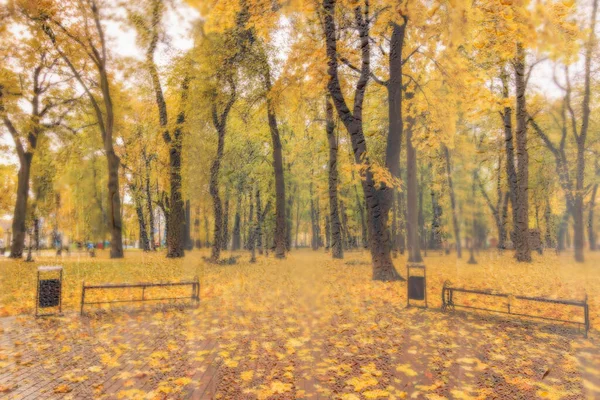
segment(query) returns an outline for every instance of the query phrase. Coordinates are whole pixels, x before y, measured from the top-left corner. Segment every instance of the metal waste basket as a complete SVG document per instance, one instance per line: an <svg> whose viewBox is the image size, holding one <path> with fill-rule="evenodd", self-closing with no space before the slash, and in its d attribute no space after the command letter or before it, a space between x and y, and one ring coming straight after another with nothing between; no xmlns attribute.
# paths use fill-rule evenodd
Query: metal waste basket
<svg viewBox="0 0 600 400"><path fill-rule="evenodd" d="M424 301L424 307L427 308L428 306L427 302L426 283L426 268L424 264L413 264L407 264L407 307L411 306L410 300L420 301ZM413 273L419 271L421 272L417 275L413 275Z"/></svg>
<svg viewBox="0 0 600 400"><path fill-rule="evenodd" d="M63 270L62 266L38 266L37 280L36 303L36 316L47 316L57 314L45 310L51 308L58 309L58 314L62 313L62 292ZM44 309L44 313L40 313L40 309Z"/></svg>

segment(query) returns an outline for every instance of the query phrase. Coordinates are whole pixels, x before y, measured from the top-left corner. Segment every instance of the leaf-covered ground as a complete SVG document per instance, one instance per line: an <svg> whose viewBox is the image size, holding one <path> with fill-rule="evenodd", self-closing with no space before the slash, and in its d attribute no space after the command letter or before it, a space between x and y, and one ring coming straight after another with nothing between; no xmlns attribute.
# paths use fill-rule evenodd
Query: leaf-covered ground
<svg viewBox="0 0 600 400"><path fill-rule="evenodd" d="M504 399L543 398L586 399L600 398L600 347L596 330L586 340L576 328L484 313L439 311L442 284L447 279L457 286L488 288L510 293L579 299L588 294L593 327L600 326L600 284L599 255L591 254L586 265L573 265L570 255L548 254L525 266L516 264L509 254L501 255L494 251L478 254L479 265L468 265L451 257L431 254L425 260L428 270L428 293L430 309L406 308L406 283L371 282L367 253L348 253L345 260L332 261L327 253L299 250L282 261L264 257L251 266L245 253L236 265L221 266L203 263L200 252L192 252L182 260L166 260L163 254L130 253L125 260L91 259L74 255L57 261L65 266L64 317L33 319L36 266L58 262L43 258L35 264L0 261L0 312L7 317L0 319L0 398L207 398L240 399L334 398L351 399L401 398ZM197 275L201 283L201 303L198 308L142 306L121 307L80 317L78 313L82 279L90 283L152 281L189 279ZM525 310L549 317L580 319L580 309L513 303L513 311ZM488 305L502 310L505 300L485 303L470 295L455 299L467 305ZM102 298L116 298L116 294L103 293ZM398 257L396 265L403 266L406 259ZM133 290L120 296L134 296Z"/></svg>

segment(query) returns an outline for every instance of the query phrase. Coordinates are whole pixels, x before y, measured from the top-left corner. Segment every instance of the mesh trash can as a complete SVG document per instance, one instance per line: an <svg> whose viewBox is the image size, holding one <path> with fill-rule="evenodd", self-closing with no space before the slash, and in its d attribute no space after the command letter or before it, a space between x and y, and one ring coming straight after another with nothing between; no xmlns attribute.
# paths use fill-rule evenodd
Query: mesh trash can
<svg viewBox="0 0 600 400"><path fill-rule="evenodd" d="M63 268L60 266L40 266L38 269L37 280L36 303L36 316L44 316L58 314L62 313L62 288Z"/></svg>
<svg viewBox="0 0 600 400"><path fill-rule="evenodd" d="M426 284L426 267L422 264L407 264L407 307L411 306L410 300L419 301L424 301L424 308L428 307L427 301Z"/></svg>

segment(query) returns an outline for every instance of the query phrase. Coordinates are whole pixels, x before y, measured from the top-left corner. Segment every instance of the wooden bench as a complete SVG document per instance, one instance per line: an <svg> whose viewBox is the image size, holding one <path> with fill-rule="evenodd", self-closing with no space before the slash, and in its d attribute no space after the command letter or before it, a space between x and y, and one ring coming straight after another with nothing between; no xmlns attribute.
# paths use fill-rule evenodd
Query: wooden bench
<svg viewBox="0 0 600 400"><path fill-rule="evenodd" d="M442 311L459 307L500 313L513 315L574 324L584 327L584 334L586 339L590 328L589 307L587 300L587 294L583 300L575 300L557 299L541 297L535 297L515 295L494 292L490 290L482 290L452 287L445 281L442 291ZM516 313L511 310L511 299L562 305L581 307L583 312L583 322L579 321L556 319L532 314L520 313ZM507 306L507 311L490 309L486 308L457 304L454 301L454 295L456 292L504 298L508 299Z"/></svg>
<svg viewBox="0 0 600 400"><path fill-rule="evenodd" d="M85 305L94 305L127 302L150 301L158 301L175 300L190 299L198 306L200 299L200 284L198 278L195 276L193 281L170 282L148 283L118 283L94 285L86 285L84 281L82 284L81 307L80 314L83 315ZM86 302L86 292L93 290L133 289L137 288L141 289L141 294L140 298L105 301L100 301ZM146 297L146 288L167 287L181 287L184 286L190 286L191 292L189 296L149 298Z"/></svg>

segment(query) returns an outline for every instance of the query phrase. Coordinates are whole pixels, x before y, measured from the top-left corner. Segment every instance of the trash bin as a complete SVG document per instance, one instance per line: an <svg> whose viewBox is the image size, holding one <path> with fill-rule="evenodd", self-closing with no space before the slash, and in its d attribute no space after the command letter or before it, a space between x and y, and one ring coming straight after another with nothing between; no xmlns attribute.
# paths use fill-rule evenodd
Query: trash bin
<svg viewBox="0 0 600 400"><path fill-rule="evenodd" d="M45 310L49 308L53 308L58 310L58 314L62 313L62 288L63 268L60 266L40 266L38 269L37 281L36 308L36 316L44 316L57 314ZM44 313L40 314L40 310L44 308Z"/></svg>
<svg viewBox="0 0 600 400"><path fill-rule="evenodd" d="M411 306L410 300L420 301L424 301L424 307L427 308L426 279L426 269L425 265L421 264L408 264L407 267L407 307ZM418 275L412 275L414 270L422 272Z"/></svg>

